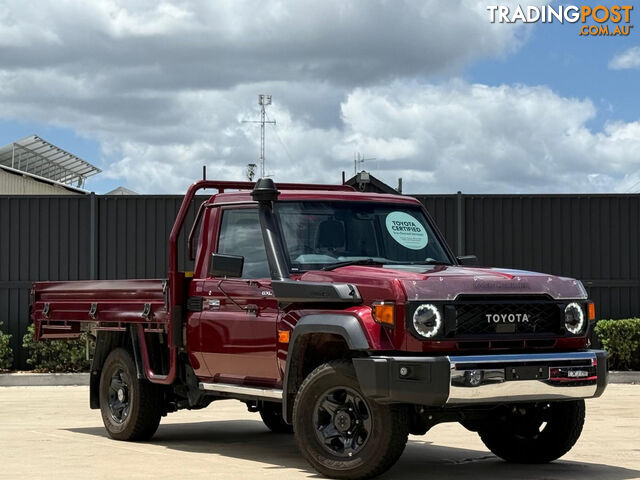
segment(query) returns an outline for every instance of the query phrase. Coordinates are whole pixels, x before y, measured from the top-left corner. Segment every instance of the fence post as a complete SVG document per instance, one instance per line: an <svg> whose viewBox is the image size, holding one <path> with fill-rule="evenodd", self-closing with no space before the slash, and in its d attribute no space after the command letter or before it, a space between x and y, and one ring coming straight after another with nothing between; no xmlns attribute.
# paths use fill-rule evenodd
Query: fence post
<svg viewBox="0 0 640 480"><path fill-rule="evenodd" d="M457 239L456 252L458 256L464 255L464 214L463 195L461 191L457 191L457 213L456 217L457 223L456 233L457 231Z"/></svg>
<svg viewBox="0 0 640 480"><path fill-rule="evenodd" d="M98 278L97 265L97 206L95 192L90 192L90 208L89 231L89 276L91 280L95 280Z"/></svg>

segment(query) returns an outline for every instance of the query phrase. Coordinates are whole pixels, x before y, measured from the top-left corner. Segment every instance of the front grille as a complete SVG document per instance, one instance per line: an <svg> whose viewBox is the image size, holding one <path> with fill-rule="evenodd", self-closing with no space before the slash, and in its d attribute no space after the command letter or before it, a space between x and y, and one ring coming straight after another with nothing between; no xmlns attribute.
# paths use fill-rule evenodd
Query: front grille
<svg viewBox="0 0 640 480"><path fill-rule="evenodd" d="M555 343L555 338L566 335L563 323L563 312L566 302L553 301L550 297L529 295L531 296L494 296L489 299L471 296L460 297L457 301L449 303L432 302L441 310L443 323L440 333L435 339L455 339L465 343L465 348L482 348L479 343L490 341L490 348L516 348L515 342L512 346L506 342L516 340L521 348L550 348L542 343L537 345L533 340L551 340ZM419 305L431 302L408 302L407 307L407 318L408 328L417 339L424 339L413 328L412 317ZM524 322L524 314L528 318Z"/></svg>
<svg viewBox="0 0 640 480"><path fill-rule="evenodd" d="M461 303L452 305L455 319L454 332L449 331L449 336L452 332L456 337L467 336L514 334L561 334L561 309L558 304L549 302L481 303L471 302L473 303Z"/></svg>

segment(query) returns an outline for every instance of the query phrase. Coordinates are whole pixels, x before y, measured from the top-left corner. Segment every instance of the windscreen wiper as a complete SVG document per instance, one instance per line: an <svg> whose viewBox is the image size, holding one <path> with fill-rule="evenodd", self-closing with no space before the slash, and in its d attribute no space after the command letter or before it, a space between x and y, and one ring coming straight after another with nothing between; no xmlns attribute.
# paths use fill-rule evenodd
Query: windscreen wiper
<svg viewBox="0 0 640 480"><path fill-rule="evenodd" d="M365 259L360 259L350 260L329 264L322 267L321 270L327 271L346 266L355 265L428 265L441 265L448 266L453 265L449 262L436 260L414 261L397 261L385 259L386 260L376 260L372 258L367 258Z"/></svg>
<svg viewBox="0 0 640 480"><path fill-rule="evenodd" d="M371 258L364 259L357 259L338 262L326 265L321 268L321 270L327 271L346 266L355 265L380 265L388 262L386 261L382 261Z"/></svg>

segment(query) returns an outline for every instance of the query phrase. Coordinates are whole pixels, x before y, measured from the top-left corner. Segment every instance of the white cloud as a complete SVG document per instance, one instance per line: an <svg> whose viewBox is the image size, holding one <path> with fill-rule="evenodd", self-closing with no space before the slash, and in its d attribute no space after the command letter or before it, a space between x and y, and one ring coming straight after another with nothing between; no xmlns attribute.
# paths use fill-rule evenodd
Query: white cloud
<svg viewBox="0 0 640 480"><path fill-rule="evenodd" d="M439 85L377 87L355 90L343 105L344 120L350 132L360 132L360 144L373 145L382 139L390 144L402 140L402 148L388 155L385 162L374 163L373 172L393 183L398 168L405 172L406 192L449 192L456 191L500 193L519 192L579 192L612 191L621 187L627 174L640 168L640 123L610 123L600 132L592 132L587 125L596 113L591 101L561 97L545 87L471 85L460 81ZM411 144L414 155L406 157L407 141Z"/></svg>
<svg viewBox="0 0 640 480"><path fill-rule="evenodd" d="M350 85L374 82L407 76L452 71L472 59L498 55L517 48L526 30L510 25L491 24L483 2L476 0L448 1L446 9L437 0L363 0L347 2L340 0L282 2L278 0L240 0L217 2L186 0L175 2L96 0L42 0L36 9L27 2L14 2L0 16L0 54L3 70L38 70L49 68L72 75L82 75L86 81L108 93L127 91L228 88L239 83L287 80L321 80Z"/></svg>
<svg viewBox="0 0 640 480"><path fill-rule="evenodd" d="M640 68L640 47L632 47L613 57L609 63L609 68L614 70L631 69L636 69Z"/></svg>
<svg viewBox="0 0 640 480"><path fill-rule="evenodd" d="M268 112L279 124L267 127L267 171L282 181L338 182L341 169L350 173L355 150L376 158L364 166L391 185L402 175L407 192L537 192L610 191L633 183L640 158L639 123L611 123L595 133L587 125L597 112L590 100L565 98L544 87L471 85L461 80L437 83L434 79L454 75L475 59L504 55L519 47L527 30L511 25L490 24L484 2L472 0L442 3L435 0L290 2L274 1L176 2L96 0L42 0L36 10L24 2L14 2L0 13L0 117L65 126L100 143L104 156L102 178L117 179L139 193L180 192L200 173L201 164L208 164L210 178L238 179L258 155L258 126L240 121L257 116L256 94L273 93L274 103Z"/></svg>
<svg viewBox="0 0 640 480"><path fill-rule="evenodd" d="M351 175L353 152L360 151L377 159L365 163L365 168L392 186L402 175L406 193L448 193L460 190L471 193L581 192L622 191L631 184L632 175L640 166L640 122L607 124L601 131L592 132L587 125L597 112L591 101L561 97L546 87L472 85L459 80L440 84L393 83L387 87L355 88L340 105L342 126L318 128L292 115L285 101L274 104L270 115L278 121L277 127L267 127L267 171L280 181L336 182L344 169ZM127 143L121 150L122 159L107 170L107 174L121 178L136 191L180 191L199 175L200 164L207 163L211 177L234 179L242 177L247 163L256 161L258 149L258 127L241 123L234 109L209 119L194 140L159 146L145 141ZM184 100L186 108L200 121L217 105L233 105L252 91L264 90L277 91L285 86L273 84L246 86L225 94L207 94Z"/></svg>

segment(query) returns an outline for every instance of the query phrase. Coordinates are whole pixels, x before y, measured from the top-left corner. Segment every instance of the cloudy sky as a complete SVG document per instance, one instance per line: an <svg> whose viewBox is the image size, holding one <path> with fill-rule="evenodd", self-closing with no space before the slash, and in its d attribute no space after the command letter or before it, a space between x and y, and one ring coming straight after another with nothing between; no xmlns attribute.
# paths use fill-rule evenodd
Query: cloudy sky
<svg viewBox="0 0 640 480"><path fill-rule="evenodd" d="M640 29L625 37L579 37L579 24L491 24L486 6L496 2L423 0L221 1L0 0L0 145L34 133L104 169L86 187L101 194L121 184L140 193L181 193L207 165L210 178L244 179L247 163L256 163L259 153L259 127L241 120L258 118L257 94L266 92L274 96L267 115L278 123L267 127L266 171L278 181L339 182L342 169L352 176L355 151L373 159L363 167L393 186L401 175L409 193L516 193L640 191ZM602 0L585 4L612 4ZM632 25L640 13L632 12Z"/></svg>

